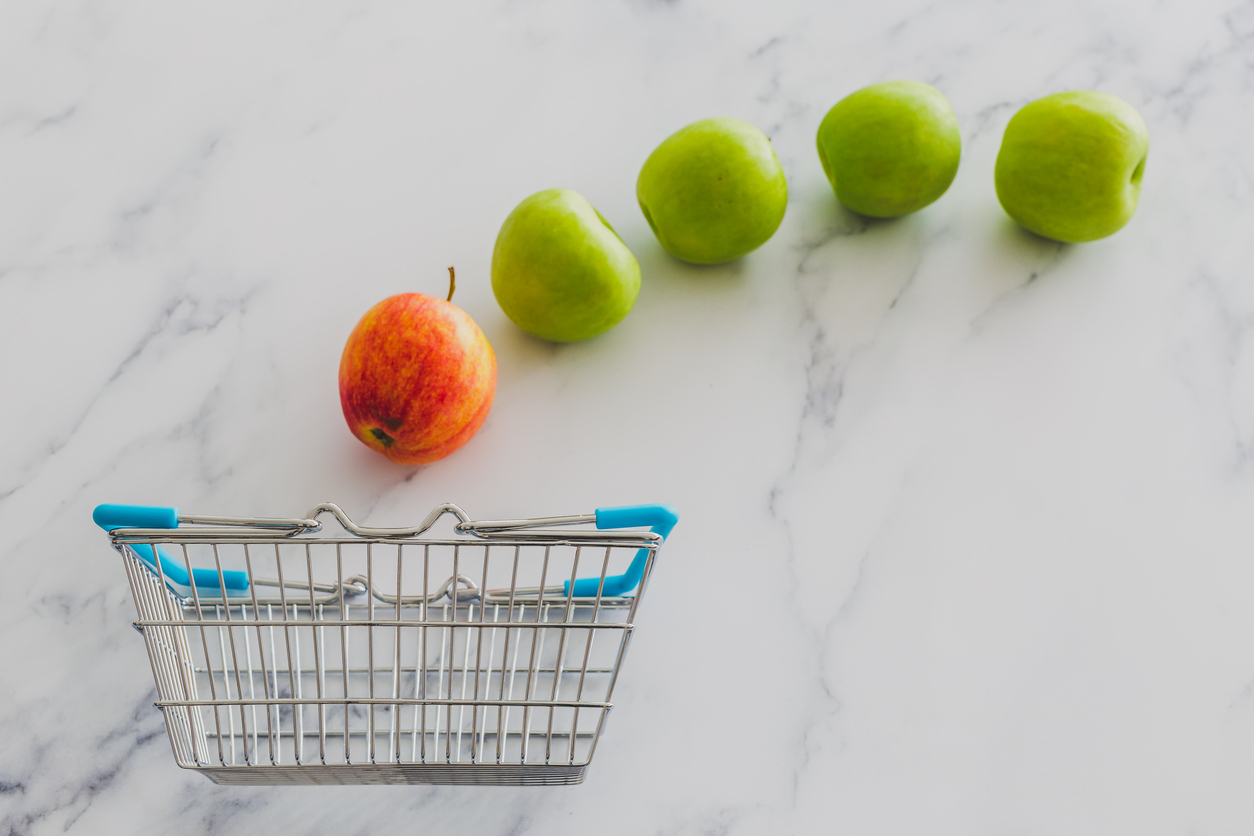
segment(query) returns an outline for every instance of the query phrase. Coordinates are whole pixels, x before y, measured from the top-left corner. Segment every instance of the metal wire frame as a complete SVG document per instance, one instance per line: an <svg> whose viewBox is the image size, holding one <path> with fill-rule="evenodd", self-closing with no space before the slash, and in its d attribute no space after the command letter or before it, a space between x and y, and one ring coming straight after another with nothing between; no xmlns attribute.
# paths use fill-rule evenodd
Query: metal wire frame
<svg viewBox="0 0 1254 836"><path fill-rule="evenodd" d="M309 526L288 534L259 526L246 533L221 527L223 518L195 518L217 527L211 538L206 530L118 530L112 540L123 556L154 675L176 762L222 783L576 783L582 780L612 708L611 698L660 540L656 535L613 532L530 532L506 538L503 528L463 529L489 542L396 536L309 537ZM635 596L576 598L568 592L583 563L604 582L614 556L647 549L644 577ZM172 545L189 578L210 553L219 589L194 586L176 591L159 560L146 564L132 546ZM249 579L247 595L227 592L223 558L242 563ZM421 592L404 592L406 568L412 576L421 564ZM383 588L389 556L394 548L395 588ZM491 589L490 582L504 562L508 583ZM275 579L253 573L258 560L274 569ZM279 593L259 596L258 587Z"/></svg>

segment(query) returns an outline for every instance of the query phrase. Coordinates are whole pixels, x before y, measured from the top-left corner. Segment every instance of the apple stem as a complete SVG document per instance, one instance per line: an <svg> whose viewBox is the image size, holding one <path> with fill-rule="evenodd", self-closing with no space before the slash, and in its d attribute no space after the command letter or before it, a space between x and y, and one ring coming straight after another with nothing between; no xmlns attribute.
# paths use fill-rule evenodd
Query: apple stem
<svg viewBox="0 0 1254 836"><path fill-rule="evenodd" d="M454 267L450 266L448 269L450 278L449 289L446 301L451 302L455 289L455 274Z"/></svg>

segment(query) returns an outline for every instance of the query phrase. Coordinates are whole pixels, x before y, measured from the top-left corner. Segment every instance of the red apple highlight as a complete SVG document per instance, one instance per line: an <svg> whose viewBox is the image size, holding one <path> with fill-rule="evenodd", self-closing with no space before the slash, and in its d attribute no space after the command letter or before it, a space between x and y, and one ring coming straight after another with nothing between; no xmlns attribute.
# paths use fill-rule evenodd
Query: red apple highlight
<svg viewBox="0 0 1254 836"><path fill-rule="evenodd" d="M424 464L444 458L465 444L483 424L493 402L497 375L495 353L474 320L450 302L419 293L403 293L381 301L365 314L352 331L344 349L339 372L339 389L344 417L355 436L371 448L400 464Z"/></svg>

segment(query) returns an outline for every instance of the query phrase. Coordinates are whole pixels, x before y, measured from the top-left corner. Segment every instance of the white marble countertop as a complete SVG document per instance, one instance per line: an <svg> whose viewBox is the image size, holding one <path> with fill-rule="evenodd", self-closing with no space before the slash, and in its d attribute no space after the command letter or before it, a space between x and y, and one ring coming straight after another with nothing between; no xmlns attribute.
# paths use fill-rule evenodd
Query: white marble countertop
<svg viewBox="0 0 1254 836"><path fill-rule="evenodd" d="M0 829L7 833L944 834L1249 834L1254 828L1254 388L1254 5L1219 2L701 2L291 3L17 2L0 6L0 616ZM89 514L99 501L157 502L209 514L295 515L325 499L376 525L412 523L446 499L481 517L582 513L599 505L665 500L684 515L659 563L615 700L615 717L583 786L556 789L224 788L174 766L123 571ZM498 399L484 429L458 454L424 469L394 466L353 440L340 417L335 375L346 334L369 305L397 291L443 292L447 264L459 268L458 303L480 323L500 358ZM1123 232L1094 244L1062 247L1019 232L997 205L991 176L1002 129L1018 105L1069 88L1099 88L1133 103L1150 125L1151 150L1139 212ZM746 118L770 134L790 180L790 208L777 236L743 261L714 269L689 267L664 255L634 203L634 177L650 149L676 128L711 114ZM557 185L582 191L637 253L645 280L635 311L610 334L558 347L527 338L496 307L487 277L501 220L523 196ZM950 97L964 131L963 165L949 193L919 215L866 223L836 206L814 151L814 130L831 103L864 84L900 77L929 81Z"/></svg>

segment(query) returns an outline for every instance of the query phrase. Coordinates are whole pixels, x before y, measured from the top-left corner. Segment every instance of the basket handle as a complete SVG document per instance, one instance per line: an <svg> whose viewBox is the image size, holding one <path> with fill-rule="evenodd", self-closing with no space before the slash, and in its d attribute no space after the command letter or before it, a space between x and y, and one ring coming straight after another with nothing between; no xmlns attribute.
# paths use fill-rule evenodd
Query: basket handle
<svg viewBox="0 0 1254 836"><path fill-rule="evenodd" d="M100 504L93 510L93 522L108 532L118 528L147 528L174 529L178 528L178 509L171 507L113 504Z"/></svg>
<svg viewBox="0 0 1254 836"><path fill-rule="evenodd" d="M596 509L595 513L597 529L611 529L649 526L652 533L659 534L665 541L680 518L674 506L663 504L645 504ZM571 597L596 597L599 589L603 596L622 596L636 588L641 581L650 549L641 548L624 574L615 576L607 576L602 587L600 577L576 579L572 592L570 580L563 583L563 593Z"/></svg>
<svg viewBox="0 0 1254 836"><path fill-rule="evenodd" d="M178 525L178 509L169 507L110 504L101 504L93 512L93 521L107 532L123 528L176 529ZM164 549L152 545L127 543L127 547L156 572L160 560L160 572L168 581L180 586L190 587L188 573L185 567L173 559ZM242 591L250 588L247 572L232 570L223 570L220 577L217 569L197 568L191 572L196 588L219 592L224 586L227 591Z"/></svg>

